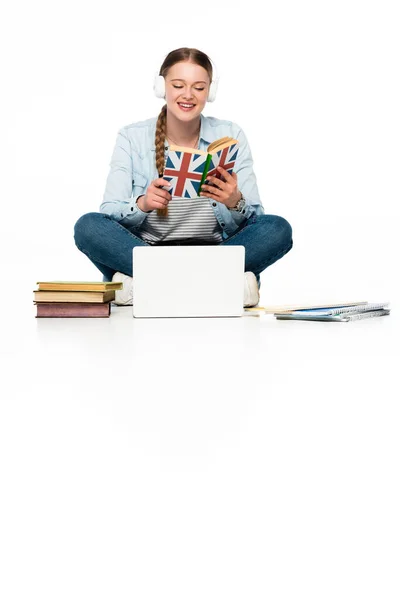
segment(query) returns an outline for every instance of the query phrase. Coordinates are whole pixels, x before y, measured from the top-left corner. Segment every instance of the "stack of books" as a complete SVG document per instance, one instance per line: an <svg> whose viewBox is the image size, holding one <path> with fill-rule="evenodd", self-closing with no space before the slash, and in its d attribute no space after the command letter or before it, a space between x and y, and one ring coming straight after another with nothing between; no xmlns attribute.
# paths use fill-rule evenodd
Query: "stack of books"
<svg viewBox="0 0 400 600"><path fill-rule="evenodd" d="M255 314L264 314L271 313L279 320L296 320L319 321L340 321L345 322L389 315L390 313L389 303L371 303L364 301L337 304L315 305L297 305L261 307L247 308L245 312L252 312Z"/></svg>
<svg viewBox="0 0 400 600"><path fill-rule="evenodd" d="M38 289L34 291L34 303L37 309L36 317L109 317L111 310L110 306L115 297L115 290L122 289L122 282L95 282L73 281L37 281Z"/></svg>

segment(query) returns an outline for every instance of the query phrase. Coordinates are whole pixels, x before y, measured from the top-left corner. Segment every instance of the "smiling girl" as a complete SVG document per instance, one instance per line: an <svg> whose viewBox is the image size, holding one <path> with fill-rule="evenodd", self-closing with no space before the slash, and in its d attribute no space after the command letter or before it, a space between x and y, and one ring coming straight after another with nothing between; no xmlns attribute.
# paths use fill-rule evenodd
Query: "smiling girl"
<svg viewBox="0 0 400 600"><path fill-rule="evenodd" d="M195 48L182 48L171 51L165 58L155 82L155 94L166 101L158 116L122 127L118 132L100 212L92 212L82 215L75 224L74 235L76 245L102 273L104 281L123 281L123 289L116 292L115 303L121 305L132 305L132 249L137 246L166 245L243 245L245 249L244 306L256 306L259 301L260 273L287 253L292 247L292 228L285 219L276 215L266 215L259 195L251 151L243 130L235 122L204 116L202 112L207 102L215 99L217 83L213 78L213 67L207 55ZM199 197L190 199L170 196L168 181L162 178L166 156L170 144L207 150L209 143L226 136L239 140L239 150L232 175L221 168L222 179L210 176Z"/></svg>

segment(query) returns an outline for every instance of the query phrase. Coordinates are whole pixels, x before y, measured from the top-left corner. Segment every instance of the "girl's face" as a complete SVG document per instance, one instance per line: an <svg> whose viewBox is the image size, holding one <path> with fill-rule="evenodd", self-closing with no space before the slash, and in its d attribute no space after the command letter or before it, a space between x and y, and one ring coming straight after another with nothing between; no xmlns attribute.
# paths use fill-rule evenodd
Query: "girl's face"
<svg viewBox="0 0 400 600"><path fill-rule="evenodd" d="M179 62L172 66L169 70L165 78L166 96L167 107L170 112L179 119L187 122L191 121L200 115L206 103L208 95L210 82L209 76L206 70L202 67L196 64L189 62ZM187 104L191 106L186 109L183 105Z"/></svg>

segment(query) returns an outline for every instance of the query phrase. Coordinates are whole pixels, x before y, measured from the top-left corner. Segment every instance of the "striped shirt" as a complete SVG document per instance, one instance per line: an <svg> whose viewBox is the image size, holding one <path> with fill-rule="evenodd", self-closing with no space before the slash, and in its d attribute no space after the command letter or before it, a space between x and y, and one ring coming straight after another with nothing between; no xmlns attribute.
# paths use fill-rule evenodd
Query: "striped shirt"
<svg viewBox="0 0 400 600"><path fill-rule="evenodd" d="M168 205L168 216L158 216L156 209L149 213L138 231L141 238L145 241L151 244L160 241L168 241L191 238L200 238L203 240L208 240L213 243L218 243L222 241L222 231L216 218L210 203L210 198L198 197L190 199L173 196Z"/></svg>

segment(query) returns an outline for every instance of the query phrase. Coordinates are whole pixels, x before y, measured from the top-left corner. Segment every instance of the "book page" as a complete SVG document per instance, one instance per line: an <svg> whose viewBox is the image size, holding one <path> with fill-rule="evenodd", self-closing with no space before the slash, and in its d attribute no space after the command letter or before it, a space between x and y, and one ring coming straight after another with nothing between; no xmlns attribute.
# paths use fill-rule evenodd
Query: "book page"
<svg viewBox="0 0 400 600"><path fill-rule="evenodd" d="M238 141L230 137L224 137L211 143L208 147L208 152L211 153L215 152L228 146L235 143L238 144Z"/></svg>
<svg viewBox="0 0 400 600"><path fill-rule="evenodd" d="M170 145L169 150L172 152L181 152L195 154L207 155L207 152L204 151L196 148L184 147L174 145Z"/></svg>

